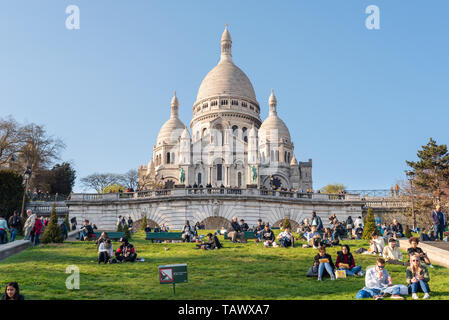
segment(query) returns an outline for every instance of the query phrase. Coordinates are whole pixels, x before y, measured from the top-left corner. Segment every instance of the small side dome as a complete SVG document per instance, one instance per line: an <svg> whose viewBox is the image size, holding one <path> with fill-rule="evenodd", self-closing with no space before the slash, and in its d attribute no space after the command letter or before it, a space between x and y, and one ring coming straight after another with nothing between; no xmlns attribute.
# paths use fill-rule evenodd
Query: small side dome
<svg viewBox="0 0 449 320"><path fill-rule="evenodd" d="M187 127L185 127L183 133L182 131L181 139L190 139L191 137L189 131L188 132Z"/></svg>
<svg viewBox="0 0 449 320"><path fill-rule="evenodd" d="M171 101L171 115L168 121L164 123L159 132L157 139L157 147L165 143L168 144L176 144L179 138L183 132L185 128L185 126L182 121L178 117L178 111L179 103L175 92L173 97Z"/></svg>
<svg viewBox="0 0 449 320"><path fill-rule="evenodd" d="M290 162L290 165L295 166L293 165L298 165L298 163L294 154L293 155L293 156Z"/></svg>

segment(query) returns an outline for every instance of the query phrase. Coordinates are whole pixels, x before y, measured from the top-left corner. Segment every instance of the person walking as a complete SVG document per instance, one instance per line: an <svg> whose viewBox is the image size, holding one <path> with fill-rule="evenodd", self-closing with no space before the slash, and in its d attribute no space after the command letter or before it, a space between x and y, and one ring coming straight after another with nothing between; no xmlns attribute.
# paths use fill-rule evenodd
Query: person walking
<svg viewBox="0 0 449 320"><path fill-rule="evenodd" d="M431 215L434 225L434 229L436 238L442 241L444 233L444 229L446 225L446 219L444 214L441 210L441 209L440 205L437 205Z"/></svg>
<svg viewBox="0 0 449 320"><path fill-rule="evenodd" d="M35 223L33 228L31 231L31 242L35 245L39 245L40 243L40 235L42 231L43 227L43 223L42 223L41 219L35 219Z"/></svg>
<svg viewBox="0 0 449 320"><path fill-rule="evenodd" d="M33 228L35 224L35 220L37 219L37 215L33 213L32 212L29 208L26 212L27 216L27 219L24 225L24 240L30 240L31 235L31 231Z"/></svg>

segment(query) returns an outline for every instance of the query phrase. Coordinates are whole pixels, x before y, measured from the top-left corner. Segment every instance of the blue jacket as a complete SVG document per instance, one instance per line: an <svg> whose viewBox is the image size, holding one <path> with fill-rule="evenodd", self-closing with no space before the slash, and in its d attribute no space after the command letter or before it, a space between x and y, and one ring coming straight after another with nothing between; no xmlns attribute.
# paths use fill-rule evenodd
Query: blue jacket
<svg viewBox="0 0 449 320"><path fill-rule="evenodd" d="M432 217L434 224L435 225L439 226L440 225L444 226L446 225L445 216L441 211L437 212L434 210L432 213L431 217Z"/></svg>
<svg viewBox="0 0 449 320"><path fill-rule="evenodd" d="M0 229L4 229L5 231L9 231L7 223L5 219L0 219Z"/></svg>

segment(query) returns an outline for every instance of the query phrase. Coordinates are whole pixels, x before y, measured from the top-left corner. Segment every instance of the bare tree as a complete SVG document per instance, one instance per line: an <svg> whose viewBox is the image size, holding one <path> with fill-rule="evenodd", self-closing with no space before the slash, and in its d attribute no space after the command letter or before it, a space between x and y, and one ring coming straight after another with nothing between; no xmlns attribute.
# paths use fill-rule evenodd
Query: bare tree
<svg viewBox="0 0 449 320"><path fill-rule="evenodd" d="M27 165L31 165L32 171L33 169L49 167L55 160L59 160L60 151L65 148L65 145L61 139L52 136L48 136L44 127L43 126L32 123L23 127L23 132L25 144L20 152L22 162Z"/></svg>
<svg viewBox="0 0 449 320"><path fill-rule="evenodd" d="M0 119L0 166L4 166L9 164L14 161L17 157L17 153L22 149L25 143L24 132L23 127L18 124L12 117L8 117L6 120Z"/></svg>
<svg viewBox="0 0 449 320"><path fill-rule="evenodd" d="M112 173L95 173L85 177L80 180L83 185L86 189L93 189L97 191L97 193L103 193L106 187L116 183L120 183L121 177L120 175Z"/></svg>
<svg viewBox="0 0 449 320"><path fill-rule="evenodd" d="M138 185L138 174L137 170L133 169L130 169L129 171L124 174L120 175L120 183L128 188L133 188L131 189L136 190Z"/></svg>

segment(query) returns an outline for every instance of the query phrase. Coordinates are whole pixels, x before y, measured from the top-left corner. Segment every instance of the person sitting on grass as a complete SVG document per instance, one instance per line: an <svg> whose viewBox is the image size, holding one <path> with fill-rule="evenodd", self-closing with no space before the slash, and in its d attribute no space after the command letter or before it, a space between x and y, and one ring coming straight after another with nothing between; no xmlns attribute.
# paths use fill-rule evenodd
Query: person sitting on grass
<svg viewBox="0 0 449 320"><path fill-rule="evenodd" d="M207 250L211 250L223 248L217 236L212 234L213 233L208 233L207 236L208 242L202 241L201 244L197 245L197 249Z"/></svg>
<svg viewBox="0 0 449 320"><path fill-rule="evenodd" d="M366 272L365 281L365 287L360 290L356 295L356 299L373 298L376 300L382 299L387 293L391 294L391 298L396 299L403 300L404 298L400 296L400 286L393 286L393 281L388 272L385 268L385 260L379 257L376 262L376 266L368 269Z"/></svg>
<svg viewBox="0 0 449 320"><path fill-rule="evenodd" d="M255 228L254 234L256 238L255 239L256 244L257 242L261 241L261 236L262 232L264 229L264 225L262 223L262 219L258 219L258 223L256 227Z"/></svg>
<svg viewBox="0 0 449 320"><path fill-rule="evenodd" d="M312 226L311 229L312 230L304 235L304 236L308 244L303 246L304 247L312 247L316 249L320 247L321 245L321 236L319 232L318 233L317 228L316 226Z"/></svg>
<svg viewBox="0 0 449 320"><path fill-rule="evenodd" d="M2 295L1 300L24 300L24 297L20 292L19 286L17 282L11 282L7 284L5 289L5 293Z"/></svg>
<svg viewBox="0 0 449 320"><path fill-rule="evenodd" d="M89 224L89 220L85 219L87 220L84 220L83 225L80 229L80 240L83 241L87 241L94 233L92 226Z"/></svg>
<svg viewBox="0 0 449 320"><path fill-rule="evenodd" d="M348 245L342 245L342 250L338 252L337 251L336 267L340 269L341 270L345 270L347 275L354 276L354 275L358 275L363 276L362 266L355 265L355 261L353 256Z"/></svg>
<svg viewBox="0 0 449 320"><path fill-rule="evenodd" d="M97 247L99 247L101 243L106 242L108 239L108 234L106 232L102 232L100 236L96 241Z"/></svg>
<svg viewBox="0 0 449 320"><path fill-rule="evenodd" d="M418 245L419 243L419 239L416 237L411 237L409 240L409 242L411 246L407 251L411 261L411 259L413 255L417 255L420 257L421 261L424 261L429 267L433 268L433 266L430 262L429 258L428 257Z"/></svg>
<svg viewBox="0 0 449 320"><path fill-rule="evenodd" d="M274 233L270 228L270 227L269 223L266 223L263 232L262 230L261 240L263 243L265 247L271 247L269 246L277 247L277 245L275 241L275 237Z"/></svg>
<svg viewBox="0 0 449 320"><path fill-rule="evenodd" d="M411 291L413 299L419 299L417 292L420 291L425 293L423 299L429 299L430 297L429 293L430 291L428 283L430 279L428 270L425 266L421 264L421 257L418 253L410 257L410 266L406 270L406 276L407 282Z"/></svg>
<svg viewBox="0 0 449 320"><path fill-rule="evenodd" d="M355 230L354 232L355 234L356 239L359 240L362 238L363 234L363 228L362 224L358 224L358 225Z"/></svg>
<svg viewBox="0 0 449 320"><path fill-rule="evenodd" d="M98 250L99 254L98 259L98 264L100 264L102 262L106 263L105 264L109 262L113 254L113 248L112 243L110 239L105 239L107 240L103 241L99 244Z"/></svg>
<svg viewBox="0 0 449 320"><path fill-rule="evenodd" d="M317 280L321 282L324 271L325 270L330 275L331 279L331 280L335 280L335 278L334 271L335 267L332 261L332 257L328 254L327 255L325 246L321 246L318 250L318 254L314 257L314 264L318 266L318 276Z"/></svg>
<svg viewBox="0 0 449 320"><path fill-rule="evenodd" d="M379 237L377 233L375 231L371 233L370 247L370 251L373 253L380 255L382 255L385 246L385 242L383 237Z"/></svg>
<svg viewBox="0 0 449 320"><path fill-rule="evenodd" d="M390 238L388 246L385 246L385 247L382 254L383 258L389 263L392 264L398 264L403 265L402 261L403 259L403 254L402 254L397 246L397 242L394 238Z"/></svg>
<svg viewBox="0 0 449 320"><path fill-rule="evenodd" d="M404 233L402 225L396 220L398 219L394 219L393 222L392 228L392 232L394 233L397 238L402 238Z"/></svg>
<svg viewBox="0 0 449 320"><path fill-rule="evenodd" d="M291 228L288 226L287 226L284 231L280 233L277 237L277 240L279 240L279 243L281 247L294 247L294 238L291 232Z"/></svg>
<svg viewBox="0 0 449 320"><path fill-rule="evenodd" d="M195 233L194 229L190 226L190 222L187 220L186 219L185 224L182 230L182 236L183 242L191 242L194 234Z"/></svg>
<svg viewBox="0 0 449 320"><path fill-rule="evenodd" d="M116 259L120 262L133 262L136 260L137 256L134 246L128 242L128 238L122 237L119 241L121 245L120 246L117 250L115 254Z"/></svg>
<svg viewBox="0 0 449 320"><path fill-rule="evenodd" d="M228 237L230 237L232 242L234 243L237 242L236 239L239 238L242 243L246 243L247 242L243 232L240 225L239 226L238 220L236 216L235 215L232 219L232 221L229 225L228 232Z"/></svg>

